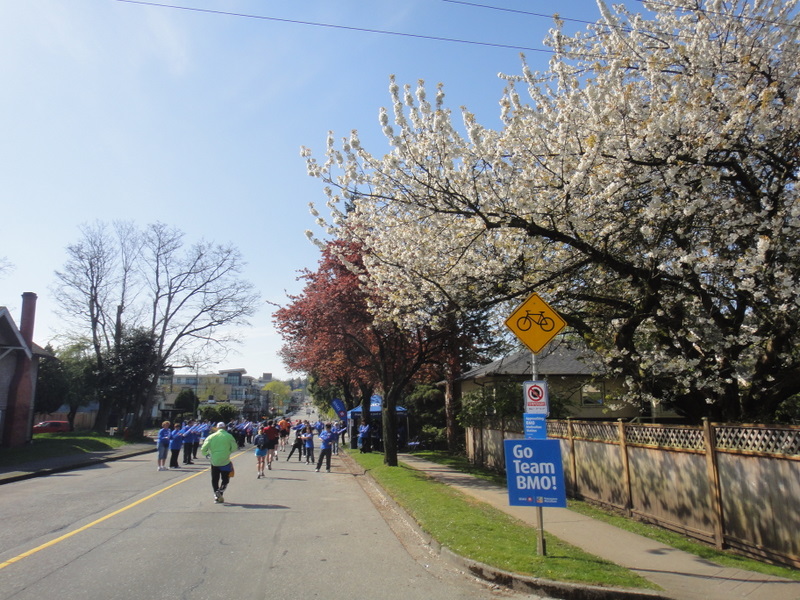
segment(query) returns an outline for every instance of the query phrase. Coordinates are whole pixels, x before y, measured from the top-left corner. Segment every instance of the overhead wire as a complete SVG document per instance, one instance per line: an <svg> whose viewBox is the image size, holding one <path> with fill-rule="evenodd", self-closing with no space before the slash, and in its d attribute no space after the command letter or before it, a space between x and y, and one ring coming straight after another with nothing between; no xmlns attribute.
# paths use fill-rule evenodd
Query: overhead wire
<svg viewBox="0 0 800 600"><path fill-rule="evenodd" d="M113 0L123 3L211 14L254 19L319 27L405 37L420 39L493 47L497 48L529 51L534 52L553 53L553 50L549 49L507 44L484 42L439 36L434 36L393 31L367 28L293 19L209 9L151 2L144 0Z"/></svg>
<svg viewBox="0 0 800 600"><path fill-rule="evenodd" d="M557 50L550 48L542 48L462 39L360 27L245 13L161 3L144 0L113 0L122 3L217 15L227 16L343 30L420 39L443 42L456 43L551 54L558 54ZM461 0L443 0L444 2L472 7L527 15L539 18L558 19L562 21L593 25L601 25L611 30L616 29L625 33L640 31L629 26L590 21L515 9L500 7ZM574 58L585 59L606 59L615 58L611 55L595 55L586 53L566 52L565 54ZM642 29L642 34L680 38L685 37L667 32L653 32ZM647 2L675 8L685 8L657 0L633 0L642 3ZM731 15L732 18L743 18L738 16Z"/></svg>

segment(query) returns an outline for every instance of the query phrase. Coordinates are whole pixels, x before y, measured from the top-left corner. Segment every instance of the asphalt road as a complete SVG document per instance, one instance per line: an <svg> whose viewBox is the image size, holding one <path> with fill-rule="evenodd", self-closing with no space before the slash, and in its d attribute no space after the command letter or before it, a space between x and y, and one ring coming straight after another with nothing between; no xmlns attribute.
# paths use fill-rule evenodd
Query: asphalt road
<svg viewBox="0 0 800 600"><path fill-rule="evenodd" d="M429 551L390 509L382 506L363 476L353 473L335 456L332 473L316 473L311 466L281 458L263 480L256 478L254 453L250 450L233 458L237 473L226 493L224 505L214 504L206 460L180 470L157 472L154 453L5 485L0 494L0 600L34 600L185 599L189 600L233 598L328 599L439 600L531 597L491 588L456 569Z"/></svg>

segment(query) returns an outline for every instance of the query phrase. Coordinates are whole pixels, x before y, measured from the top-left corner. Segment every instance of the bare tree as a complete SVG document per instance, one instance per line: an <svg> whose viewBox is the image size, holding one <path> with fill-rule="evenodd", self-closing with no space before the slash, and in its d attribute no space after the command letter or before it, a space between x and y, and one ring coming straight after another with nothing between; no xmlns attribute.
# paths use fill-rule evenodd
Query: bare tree
<svg viewBox="0 0 800 600"><path fill-rule="evenodd" d="M138 426L142 428L152 409L159 375L173 361L188 365L196 364L198 356L206 357L225 348L236 341L230 334L221 333L224 326L246 324L248 319L254 312L258 297L251 284L239 277L244 264L239 251L231 245L219 245L203 241L185 249L183 243L183 232L158 222L148 227L144 235L141 265L141 273L146 285L148 302L150 307L150 328L157 340L159 362L155 367L148 402L137 417Z"/></svg>
<svg viewBox="0 0 800 600"><path fill-rule="evenodd" d="M80 230L82 237L80 241L67 247L68 259L62 270L55 272L58 282L55 295L60 307L59 314L72 331L68 336L77 339L84 336L90 338L95 362L95 370L99 406L94 428L105 431L113 400L102 384L106 370L106 357L111 353L116 341L117 347L122 333L113 330L117 321L107 312L114 303L119 250L116 243L105 224L98 222L92 225L81 225ZM117 305L124 305L124 298Z"/></svg>
<svg viewBox="0 0 800 600"><path fill-rule="evenodd" d="M81 227L82 240L66 248L69 258L63 270L56 272L59 283L57 295L63 317L77 332L91 336L96 358L99 390L114 387L110 381L107 387L102 378L114 376L111 369L106 368L106 358L118 356L125 331L144 328L155 339L156 359L151 364L149 392L134 410L130 427L135 432L141 432L147 424L155 399L159 375L174 362L196 364L199 357L208 357L225 349L234 339L221 331L227 326L245 324L254 311L258 297L251 284L240 277L243 264L239 251L230 245L219 245L203 241L186 248L181 230L159 223L151 224L141 233L130 223L115 223L113 236L104 223ZM114 399L101 394L101 407L95 425L96 430L105 430Z"/></svg>
<svg viewBox="0 0 800 600"><path fill-rule="evenodd" d="M0 275L1 275L7 271L9 271L13 268L13 264L9 262L7 258L5 257L0 257Z"/></svg>

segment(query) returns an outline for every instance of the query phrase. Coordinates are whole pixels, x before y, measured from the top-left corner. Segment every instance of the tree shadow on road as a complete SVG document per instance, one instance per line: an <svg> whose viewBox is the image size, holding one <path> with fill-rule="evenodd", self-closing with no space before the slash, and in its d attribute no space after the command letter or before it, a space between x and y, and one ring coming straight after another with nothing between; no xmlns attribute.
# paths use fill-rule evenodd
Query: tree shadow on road
<svg viewBox="0 0 800 600"><path fill-rule="evenodd" d="M282 505L264 504L255 504L241 503L225 502L224 504L227 506L248 509L289 509L290 507Z"/></svg>

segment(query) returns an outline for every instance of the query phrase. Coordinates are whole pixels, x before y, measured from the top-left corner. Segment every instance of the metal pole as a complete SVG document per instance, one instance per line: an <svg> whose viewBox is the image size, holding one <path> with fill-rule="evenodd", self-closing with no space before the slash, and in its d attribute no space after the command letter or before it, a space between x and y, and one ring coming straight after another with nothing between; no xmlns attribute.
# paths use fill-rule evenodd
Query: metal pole
<svg viewBox="0 0 800 600"><path fill-rule="evenodd" d="M540 556L546 556L546 543L544 535L543 507L539 506L536 507L537 513L537 526L538 530L537 543L537 554ZM531 361L532 381L538 381L538 367L536 354L532 352L531 355Z"/></svg>

